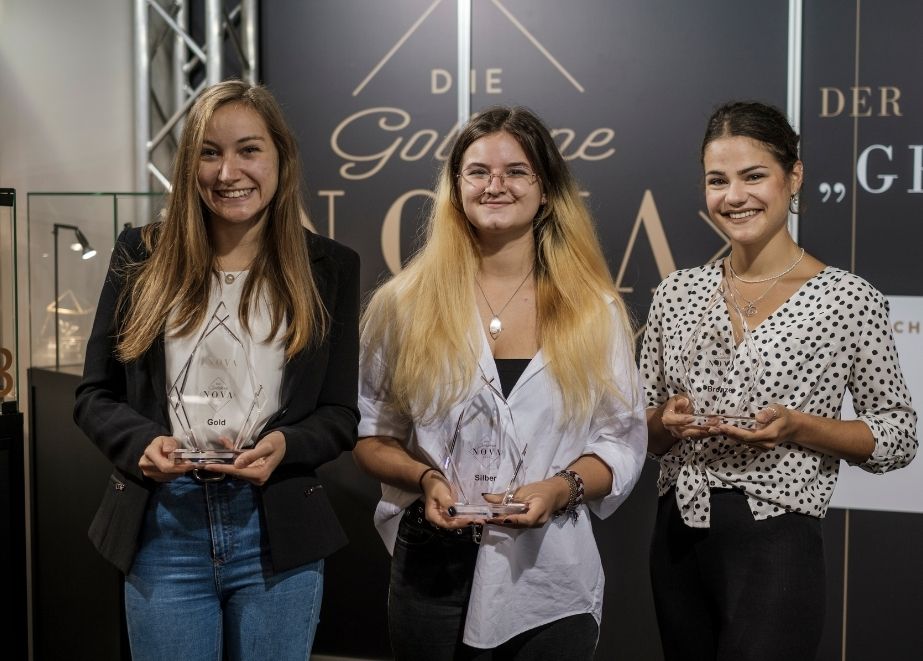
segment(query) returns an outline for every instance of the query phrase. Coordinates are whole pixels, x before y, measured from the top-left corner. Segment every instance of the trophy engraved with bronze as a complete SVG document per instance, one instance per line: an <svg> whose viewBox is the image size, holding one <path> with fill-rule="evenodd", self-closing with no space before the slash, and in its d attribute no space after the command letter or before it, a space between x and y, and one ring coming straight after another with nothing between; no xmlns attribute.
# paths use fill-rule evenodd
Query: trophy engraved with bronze
<svg viewBox="0 0 923 661"><path fill-rule="evenodd" d="M724 279L710 298L702 315L683 343L680 358L681 384L690 401L695 426L706 428L726 424L745 429L753 429L757 427L755 392L765 370L765 363L746 319L746 315ZM739 338L727 332L727 327L733 317L738 322ZM720 306L726 307L726 317Z"/></svg>

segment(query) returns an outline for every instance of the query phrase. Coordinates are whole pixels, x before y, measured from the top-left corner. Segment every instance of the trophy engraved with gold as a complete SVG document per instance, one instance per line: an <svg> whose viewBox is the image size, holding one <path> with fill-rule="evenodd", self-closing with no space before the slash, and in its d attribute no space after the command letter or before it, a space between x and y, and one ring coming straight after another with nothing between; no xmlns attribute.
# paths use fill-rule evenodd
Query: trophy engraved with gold
<svg viewBox="0 0 923 661"><path fill-rule="evenodd" d="M216 307L168 393L169 403L181 429L173 431L182 446L170 455L178 462L189 461L197 464L220 463L233 463L238 455L253 444L256 426L264 405L263 387L256 378L248 350L237 331L229 324L231 316L222 300Z"/></svg>

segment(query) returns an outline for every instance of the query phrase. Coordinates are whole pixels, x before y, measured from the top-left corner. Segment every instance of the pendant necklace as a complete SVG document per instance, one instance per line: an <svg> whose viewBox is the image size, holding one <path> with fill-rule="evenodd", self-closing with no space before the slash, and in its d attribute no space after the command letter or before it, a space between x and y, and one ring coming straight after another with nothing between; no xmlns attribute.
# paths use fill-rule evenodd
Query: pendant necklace
<svg viewBox="0 0 923 661"><path fill-rule="evenodd" d="M531 275L534 269L534 263L526 275L500 310L495 312L488 299L477 277L475 277L475 281L492 315L488 328L491 336L495 341L503 329L500 316L504 311Z"/></svg>
<svg viewBox="0 0 923 661"><path fill-rule="evenodd" d="M758 297L752 300L748 299L740 292L739 288L731 283L731 288L746 302L746 306L740 311L747 317L752 317L756 315L758 311L757 304L766 297L781 279L784 276L791 272L802 260L805 254L805 250L803 247L799 256L785 269L779 273L765 278L749 280L739 276L734 269L731 262L730 255L727 259L728 269L733 279L749 284L754 284L767 282L771 280L773 282Z"/></svg>
<svg viewBox="0 0 923 661"><path fill-rule="evenodd" d="M731 285L732 290L746 302L746 306L740 311L747 317L752 317L756 315L758 310L757 305L775 286L781 279L776 279L773 283L769 285L763 293L755 299L751 300L746 298L734 284Z"/></svg>
<svg viewBox="0 0 923 661"><path fill-rule="evenodd" d="M228 285L232 285L241 275L243 273L249 270L252 265L254 260L251 261L245 268L240 270L235 273L227 272L223 272L219 264L217 269L223 273L223 277L224 283Z"/></svg>

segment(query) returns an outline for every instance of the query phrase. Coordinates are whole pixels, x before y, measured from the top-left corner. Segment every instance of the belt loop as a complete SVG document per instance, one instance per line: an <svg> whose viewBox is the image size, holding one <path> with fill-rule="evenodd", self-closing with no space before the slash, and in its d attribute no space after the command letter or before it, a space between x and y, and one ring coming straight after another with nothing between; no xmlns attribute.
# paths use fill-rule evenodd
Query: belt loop
<svg viewBox="0 0 923 661"><path fill-rule="evenodd" d="M476 544L481 544L483 536L483 524L470 524L464 527L451 529L441 528L428 521L425 517L425 506L419 499L404 510L403 516L411 520L415 520L417 525L424 525L429 529L442 537L462 541L466 540L469 534L472 542Z"/></svg>
<svg viewBox="0 0 923 661"><path fill-rule="evenodd" d="M225 477L225 473L218 473L204 469L196 468L192 470L193 478L200 483L221 482Z"/></svg>

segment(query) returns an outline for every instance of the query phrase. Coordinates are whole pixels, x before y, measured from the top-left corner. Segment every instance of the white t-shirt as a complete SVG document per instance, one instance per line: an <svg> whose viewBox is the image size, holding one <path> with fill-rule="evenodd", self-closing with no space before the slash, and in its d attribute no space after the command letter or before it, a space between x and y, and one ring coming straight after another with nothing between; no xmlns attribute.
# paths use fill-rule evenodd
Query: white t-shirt
<svg viewBox="0 0 923 661"><path fill-rule="evenodd" d="M249 356L249 360L257 386L262 386L261 397L262 407L254 424L252 438L256 438L265 423L278 409L282 376L285 360L284 345L281 339L287 326L283 323L275 339L267 340L272 324L265 295L255 297L258 302L252 305L249 321L250 333L246 332L237 316L240 300L248 272L230 273L233 277L229 284L225 279L225 273L219 273L219 277L214 278L204 321L195 331L183 337L167 334L165 340L166 383L169 391L179 376L189 356L196 346L219 305L222 301L228 316L224 326L240 340L243 347L243 353ZM170 405L171 433L179 438L183 429L174 410ZM248 441L245 446L251 446L253 441Z"/></svg>

